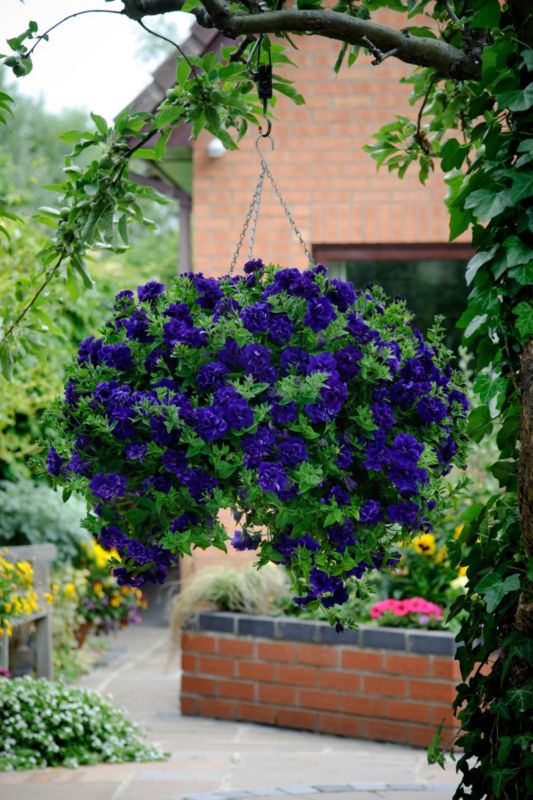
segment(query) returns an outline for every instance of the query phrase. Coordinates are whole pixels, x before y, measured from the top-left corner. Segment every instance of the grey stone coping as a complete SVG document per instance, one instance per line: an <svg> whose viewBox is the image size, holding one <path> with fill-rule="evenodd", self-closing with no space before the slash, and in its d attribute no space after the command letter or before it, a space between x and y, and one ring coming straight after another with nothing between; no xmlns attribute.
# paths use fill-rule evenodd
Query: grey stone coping
<svg viewBox="0 0 533 800"><path fill-rule="evenodd" d="M292 641L345 646L356 646L361 648L391 650L414 654L449 656L454 656L457 645L453 633L437 631L381 627L362 624L355 630L348 630L338 633L326 622L283 617L270 617L224 612L207 611L198 613L189 619L187 627L192 630L230 634L234 636L251 637L283 641Z"/></svg>
<svg viewBox="0 0 533 800"><path fill-rule="evenodd" d="M449 784L434 784L426 782L400 783L370 783L366 782L336 785L295 785L255 789L251 790L228 790L198 794L190 794L182 797L181 800L242 800L246 798L286 797L306 795L335 794L367 792L403 792L407 791L414 792L449 792L455 789L455 785Z"/></svg>

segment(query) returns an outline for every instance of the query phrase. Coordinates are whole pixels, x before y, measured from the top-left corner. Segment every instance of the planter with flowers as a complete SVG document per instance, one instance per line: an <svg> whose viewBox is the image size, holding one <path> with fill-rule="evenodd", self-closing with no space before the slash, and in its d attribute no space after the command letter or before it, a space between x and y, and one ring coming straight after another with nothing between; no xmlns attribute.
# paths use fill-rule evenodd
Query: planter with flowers
<svg viewBox="0 0 533 800"><path fill-rule="evenodd" d="M146 608L146 599L139 588L128 586L119 586L108 565L112 559L118 560L118 554L107 551L94 541L89 543L82 543L79 554L75 560L75 566L82 571L84 578L84 588L78 599L78 611L82 621L77 632L77 643L81 646L89 632L98 635L107 634L141 621L140 611Z"/></svg>
<svg viewBox="0 0 533 800"><path fill-rule="evenodd" d="M216 518L220 508L232 508L239 526L234 542L257 550L259 563L284 563L291 574L299 605L329 609L329 619L341 628L349 581L380 569L397 558L397 542L431 530L431 519L445 501L441 477L460 460L466 401L437 330L423 338L401 300L389 301L379 289L356 291L351 284L329 278L323 266L303 271L266 267L259 259L245 264L245 275L206 279L202 274L181 276L170 289L154 282L117 296L114 316L99 338L90 337L81 344L76 363L69 366L65 399L50 415L56 434L46 462L56 481L85 494L93 508L87 523L105 549L115 548L121 559L114 571L120 583L139 586L148 581L163 581L178 555L196 547L226 547L227 533Z"/></svg>

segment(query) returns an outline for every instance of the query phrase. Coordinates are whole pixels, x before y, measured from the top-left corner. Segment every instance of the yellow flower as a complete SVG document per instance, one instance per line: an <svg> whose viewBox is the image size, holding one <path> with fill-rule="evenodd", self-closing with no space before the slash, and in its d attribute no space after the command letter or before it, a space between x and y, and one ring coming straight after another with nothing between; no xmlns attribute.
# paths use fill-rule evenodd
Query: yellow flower
<svg viewBox="0 0 533 800"><path fill-rule="evenodd" d="M427 533L428 534L423 534L416 538L413 542L413 546L418 553L425 555L430 556L434 554L436 550L436 545L435 538L433 534Z"/></svg>
<svg viewBox="0 0 533 800"><path fill-rule="evenodd" d="M54 597L52 593L46 593L44 594L44 598L49 604L53 604L54 600Z"/></svg>
<svg viewBox="0 0 533 800"><path fill-rule="evenodd" d="M461 578L466 576L467 574L468 566L460 566L458 570L458 576L461 577Z"/></svg>
<svg viewBox="0 0 533 800"><path fill-rule="evenodd" d="M25 561L17 561L16 566L20 573L21 573L25 576L29 577L33 577L33 568L29 562Z"/></svg>
<svg viewBox="0 0 533 800"><path fill-rule="evenodd" d="M443 562L445 559L447 555L447 550L445 546L441 546L435 556L435 563L439 564Z"/></svg>
<svg viewBox="0 0 533 800"><path fill-rule="evenodd" d="M110 605L115 608L116 608L120 605L122 601L121 597L117 595L117 596L112 597L110 601Z"/></svg>
<svg viewBox="0 0 533 800"><path fill-rule="evenodd" d="M456 526L454 530L454 539L458 539L459 538L464 527L464 524L460 524Z"/></svg>
<svg viewBox="0 0 533 800"><path fill-rule="evenodd" d="M101 582L96 582L94 583L93 584L93 591L100 597L103 593L103 586Z"/></svg>
<svg viewBox="0 0 533 800"><path fill-rule="evenodd" d="M4 610L6 614L7 614L11 613L13 606L14 605L10 602L5 602L4 605Z"/></svg>
<svg viewBox="0 0 533 800"><path fill-rule="evenodd" d="M75 597L77 593L76 590L75 584L71 582L67 582L63 588L63 592L65 597L69 599L71 599Z"/></svg>

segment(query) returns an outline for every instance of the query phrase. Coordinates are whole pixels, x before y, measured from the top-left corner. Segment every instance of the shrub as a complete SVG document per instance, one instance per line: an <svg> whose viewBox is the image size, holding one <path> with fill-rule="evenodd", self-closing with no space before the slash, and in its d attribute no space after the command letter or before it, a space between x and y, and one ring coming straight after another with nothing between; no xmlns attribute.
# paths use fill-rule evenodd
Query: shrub
<svg viewBox="0 0 533 800"><path fill-rule="evenodd" d="M74 496L64 503L59 492L43 484L24 479L16 482L0 481L0 545L10 546L25 545L34 545L48 543L56 545L58 552L58 560L69 560L75 557L79 550L80 542L90 540L88 533L82 529L80 523L86 512L84 500Z"/></svg>
<svg viewBox="0 0 533 800"><path fill-rule="evenodd" d="M97 692L39 679L24 677L11 680L0 679L0 728L2 735L0 742L0 771L21 770L57 766L76 767L87 764L164 760L167 756L158 746L146 744L142 738L139 726L127 719L123 711L112 706L108 700Z"/></svg>

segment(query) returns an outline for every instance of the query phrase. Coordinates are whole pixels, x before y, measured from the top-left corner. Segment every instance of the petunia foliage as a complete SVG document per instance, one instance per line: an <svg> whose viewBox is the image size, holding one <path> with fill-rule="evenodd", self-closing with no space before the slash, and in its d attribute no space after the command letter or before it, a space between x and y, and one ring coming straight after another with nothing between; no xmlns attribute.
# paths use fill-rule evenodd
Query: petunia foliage
<svg viewBox="0 0 533 800"><path fill-rule="evenodd" d="M228 534L218 518L220 509L232 509L238 527L232 542L237 549L257 549L259 563L282 563L290 569L299 604L322 604L338 620L339 606L349 597L345 581L381 567L393 559L399 538L430 530L445 494L442 476L461 460L467 403L437 330L423 340L402 300L388 300L378 287L358 291L349 283L330 278L322 265L303 271L264 266L260 259L246 263L244 275L207 278L200 274L183 275L169 288L155 281L116 296L115 313L98 338L90 337L81 343L77 361L68 367L65 397L50 413L56 434L46 462L48 470L67 490L85 493L92 508L87 524L105 548L116 548L123 561L114 571L123 583L163 582L176 557L194 548L225 547Z"/></svg>

